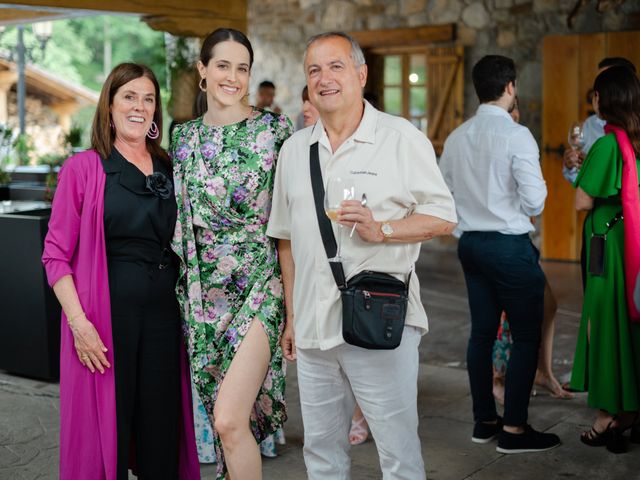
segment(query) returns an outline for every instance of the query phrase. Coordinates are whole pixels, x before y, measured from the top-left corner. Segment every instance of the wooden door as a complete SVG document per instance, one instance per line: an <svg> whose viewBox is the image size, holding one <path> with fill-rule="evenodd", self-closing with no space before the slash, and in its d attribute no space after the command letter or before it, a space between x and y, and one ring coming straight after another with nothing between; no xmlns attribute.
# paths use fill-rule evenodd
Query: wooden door
<svg viewBox="0 0 640 480"><path fill-rule="evenodd" d="M574 206L575 190L562 176L562 154L567 142L567 131L572 122L585 120L590 113L591 107L586 100L586 94L592 86L598 70L597 64L603 57L624 56L640 68L640 31L560 36L546 36L543 42L543 82L542 143L541 147L542 169L547 184L548 194L542 219L542 257L547 259L579 261L584 213L577 213Z"/></svg>

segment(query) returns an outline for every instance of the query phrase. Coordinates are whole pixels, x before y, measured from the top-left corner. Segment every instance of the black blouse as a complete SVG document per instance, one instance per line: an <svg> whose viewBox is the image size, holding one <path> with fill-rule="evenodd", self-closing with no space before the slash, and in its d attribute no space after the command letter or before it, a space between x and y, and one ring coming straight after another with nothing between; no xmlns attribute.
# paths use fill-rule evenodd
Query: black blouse
<svg viewBox="0 0 640 480"><path fill-rule="evenodd" d="M106 177L104 196L104 221L107 257L109 261L126 261L156 265L170 263L169 244L173 235L177 217L177 207L173 190L171 169L156 158L152 158L154 175L146 176L135 166L126 160L114 146L110 157L102 162Z"/></svg>

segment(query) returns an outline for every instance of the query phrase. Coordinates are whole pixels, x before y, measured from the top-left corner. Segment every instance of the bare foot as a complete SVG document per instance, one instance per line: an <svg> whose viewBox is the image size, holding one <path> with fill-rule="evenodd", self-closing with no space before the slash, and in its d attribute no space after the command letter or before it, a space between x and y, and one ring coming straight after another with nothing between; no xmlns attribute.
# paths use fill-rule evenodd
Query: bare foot
<svg viewBox="0 0 640 480"><path fill-rule="evenodd" d="M576 396L573 393L563 389L561 385L555 377L551 374L544 374L537 370L534 384L539 387L543 388L549 392L551 396L555 398L566 399L572 399Z"/></svg>

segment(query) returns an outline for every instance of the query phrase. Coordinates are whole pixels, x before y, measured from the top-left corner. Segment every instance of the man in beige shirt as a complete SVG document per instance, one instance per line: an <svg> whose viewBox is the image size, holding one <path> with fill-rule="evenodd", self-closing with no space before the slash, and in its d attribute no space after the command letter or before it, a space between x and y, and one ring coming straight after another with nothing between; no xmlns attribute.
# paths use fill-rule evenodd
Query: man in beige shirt
<svg viewBox="0 0 640 480"><path fill-rule="evenodd" d="M304 453L309 479L349 479L348 434L355 396L369 425L377 446L384 479L422 479L425 475L418 434L417 395L418 347L421 335L428 330L427 317L421 303L418 276L411 276L408 312L401 345L394 350L368 350L345 343L342 337L342 319L340 294L331 272L318 227L310 178L309 147L317 141L324 183L331 177L353 178L358 200L343 202L338 219L345 229L342 245L343 263L347 279L363 270L382 271L404 280L419 256L420 242L452 232L456 219L453 200L440 174L431 145L424 135L406 120L379 112L362 99L362 90L366 82L367 70L362 52L355 41L343 33L333 32L313 37L307 44L304 65L311 101L320 113L320 120L313 126L297 132L281 147L268 234L277 239L284 284L287 319L282 343L285 356L289 361L298 360L298 377L305 434ZM368 198L364 208L359 199L364 192ZM355 222L355 233L351 239L348 235Z"/></svg>

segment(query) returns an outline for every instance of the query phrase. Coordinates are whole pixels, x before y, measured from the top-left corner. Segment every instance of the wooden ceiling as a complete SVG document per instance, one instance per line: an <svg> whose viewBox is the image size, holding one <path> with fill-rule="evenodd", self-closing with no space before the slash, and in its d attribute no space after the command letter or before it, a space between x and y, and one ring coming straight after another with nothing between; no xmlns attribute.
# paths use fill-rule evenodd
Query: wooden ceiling
<svg viewBox="0 0 640 480"><path fill-rule="evenodd" d="M28 0L9 4L0 2L0 25L5 24L28 23L45 20L97 13L125 13L139 15L151 28L176 35L202 37L219 27L228 27L246 31L247 25L247 0L135 0L112 0L108 1L88 0Z"/></svg>

